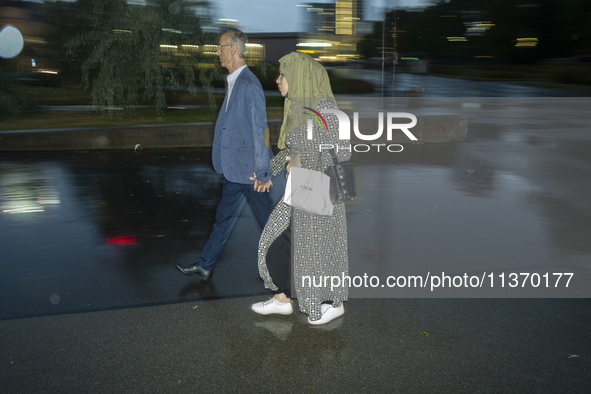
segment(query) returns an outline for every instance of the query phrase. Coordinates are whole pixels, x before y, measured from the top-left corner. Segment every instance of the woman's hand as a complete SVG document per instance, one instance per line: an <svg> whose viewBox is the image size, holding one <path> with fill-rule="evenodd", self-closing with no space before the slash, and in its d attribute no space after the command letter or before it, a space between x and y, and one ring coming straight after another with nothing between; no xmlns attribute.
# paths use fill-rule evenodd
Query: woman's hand
<svg viewBox="0 0 591 394"><path fill-rule="evenodd" d="M290 172L291 167L302 167L300 159L300 153L296 153L286 164L285 168L288 173Z"/></svg>

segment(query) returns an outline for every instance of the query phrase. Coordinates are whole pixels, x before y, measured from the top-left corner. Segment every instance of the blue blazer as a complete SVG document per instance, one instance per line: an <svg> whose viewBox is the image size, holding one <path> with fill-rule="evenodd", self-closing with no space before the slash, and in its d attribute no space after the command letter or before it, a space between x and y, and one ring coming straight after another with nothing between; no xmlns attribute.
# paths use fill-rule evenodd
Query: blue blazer
<svg viewBox="0 0 591 394"><path fill-rule="evenodd" d="M216 172L223 174L226 179L235 183L250 184L254 183L249 179L255 172L257 180L265 182L271 178L270 163L273 154L264 144L264 130L268 127L266 112L266 102L262 87L259 81L247 67L241 71L235 82L230 97L229 104L226 111L228 96L226 95L216 123L212 154L213 165Z"/></svg>

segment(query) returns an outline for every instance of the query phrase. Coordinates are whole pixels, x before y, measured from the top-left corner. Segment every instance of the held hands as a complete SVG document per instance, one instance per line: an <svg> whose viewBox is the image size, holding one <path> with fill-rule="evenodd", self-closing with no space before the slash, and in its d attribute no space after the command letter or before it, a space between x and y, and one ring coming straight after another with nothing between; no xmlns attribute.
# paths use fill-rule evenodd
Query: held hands
<svg viewBox="0 0 591 394"><path fill-rule="evenodd" d="M253 171L253 177L248 178L251 180L254 180L254 190L258 192L269 192L270 188L274 185L270 179L266 182L259 181L256 179L256 175Z"/></svg>

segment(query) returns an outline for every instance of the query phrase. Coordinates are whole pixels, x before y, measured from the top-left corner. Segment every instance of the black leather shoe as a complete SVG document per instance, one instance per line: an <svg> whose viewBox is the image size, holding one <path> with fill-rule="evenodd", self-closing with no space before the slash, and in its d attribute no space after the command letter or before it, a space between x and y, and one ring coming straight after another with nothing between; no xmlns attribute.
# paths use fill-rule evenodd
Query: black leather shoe
<svg viewBox="0 0 591 394"><path fill-rule="evenodd" d="M174 263L175 267L182 273L186 275L193 276L200 276L203 280L208 281L211 279L212 271L207 270L202 267L197 263L195 263L186 268L181 266L177 263Z"/></svg>

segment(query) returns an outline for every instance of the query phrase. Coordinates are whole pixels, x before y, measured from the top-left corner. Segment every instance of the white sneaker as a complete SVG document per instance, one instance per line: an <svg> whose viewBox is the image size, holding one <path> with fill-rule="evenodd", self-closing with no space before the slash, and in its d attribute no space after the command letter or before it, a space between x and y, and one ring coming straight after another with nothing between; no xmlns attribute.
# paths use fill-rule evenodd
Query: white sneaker
<svg viewBox="0 0 591 394"><path fill-rule="evenodd" d="M344 314L344 306L342 302L340 306L335 308L330 304L322 304L321 308L322 316L319 320L311 320L308 316L308 323L315 325L319 325L327 323Z"/></svg>
<svg viewBox="0 0 591 394"><path fill-rule="evenodd" d="M255 312L262 315L275 314L287 315L292 314L293 310L291 301L287 303L283 303L278 301L273 297L268 300L263 302L259 302L252 305L251 309Z"/></svg>

